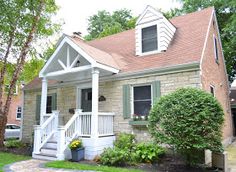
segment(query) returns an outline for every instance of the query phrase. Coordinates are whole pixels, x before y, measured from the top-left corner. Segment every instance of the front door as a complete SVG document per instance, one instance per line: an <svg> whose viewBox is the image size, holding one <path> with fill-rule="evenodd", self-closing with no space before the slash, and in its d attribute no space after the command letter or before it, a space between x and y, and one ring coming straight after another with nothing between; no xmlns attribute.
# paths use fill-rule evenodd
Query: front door
<svg viewBox="0 0 236 172"><path fill-rule="evenodd" d="M92 110L92 88L88 88L86 89L82 89L81 92L81 108L83 111L84 112L91 112Z"/></svg>

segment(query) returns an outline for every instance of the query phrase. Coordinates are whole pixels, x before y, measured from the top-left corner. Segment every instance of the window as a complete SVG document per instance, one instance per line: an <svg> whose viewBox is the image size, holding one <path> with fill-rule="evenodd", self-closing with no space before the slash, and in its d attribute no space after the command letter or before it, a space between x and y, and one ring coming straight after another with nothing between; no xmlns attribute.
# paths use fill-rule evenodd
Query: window
<svg viewBox="0 0 236 172"><path fill-rule="evenodd" d="M145 86L137 86L133 87L133 110L134 114L140 116L144 116L148 115L149 112L151 108L152 99L151 96L151 85L147 85Z"/></svg>
<svg viewBox="0 0 236 172"><path fill-rule="evenodd" d="M155 25L153 26L147 27L142 29L142 53L148 52L151 51L157 50L157 26Z"/></svg>
<svg viewBox="0 0 236 172"><path fill-rule="evenodd" d="M214 86L211 85L210 87L210 91L213 96L215 97L215 90Z"/></svg>
<svg viewBox="0 0 236 172"><path fill-rule="evenodd" d="M20 106L18 106L16 112L16 119L21 119L22 113L22 107Z"/></svg>
<svg viewBox="0 0 236 172"><path fill-rule="evenodd" d="M46 113L52 113L52 96L47 96L47 100Z"/></svg>
<svg viewBox="0 0 236 172"><path fill-rule="evenodd" d="M219 59L218 54L218 49L217 40L215 36L213 36L214 38L214 49L215 59L216 63L219 63L218 60Z"/></svg>

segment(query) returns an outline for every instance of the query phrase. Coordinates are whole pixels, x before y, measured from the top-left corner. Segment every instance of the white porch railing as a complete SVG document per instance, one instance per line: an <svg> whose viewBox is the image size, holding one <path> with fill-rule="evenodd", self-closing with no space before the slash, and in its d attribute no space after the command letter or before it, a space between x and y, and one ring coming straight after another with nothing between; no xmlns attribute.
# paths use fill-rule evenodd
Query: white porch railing
<svg viewBox="0 0 236 172"><path fill-rule="evenodd" d="M99 112L98 115L98 132L99 136L101 136L114 135L113 130L113 123L114 113L105 113Z"/></svg>
<svg viewBox="0 0 236 172"><path fill-rule="evenodd" d="M40 126L41 125L36 125L34 129L34 152L35 154L39 153L39 152L42 147L50 138L57 130L58 126L58 119L59 111L53 111L53 112L49 118Z"/></svg>

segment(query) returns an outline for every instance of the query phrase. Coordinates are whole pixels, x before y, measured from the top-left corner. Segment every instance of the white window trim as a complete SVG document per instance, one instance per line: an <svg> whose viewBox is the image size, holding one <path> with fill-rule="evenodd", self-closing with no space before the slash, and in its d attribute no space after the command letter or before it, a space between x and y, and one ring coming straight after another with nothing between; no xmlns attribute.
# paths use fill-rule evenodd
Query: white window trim
<svg viewBox="0 0 236 172"><path fill-rule="evenodd" d="M22 116L22 107L23 106L17 106L16 111L16 120L21 120ZM21 115L21 118L19 118L17 117L18 109L20 107L21 109L21 113L20 111Z"/></svg>
<svg viewBox="0 0 236 172"><path fill-rule="evenodd" d="M218 65L219 63L219 52L218 49L219 51L219 46L215 44L217 44L218 41L216 36L214 35L216 34L213 34L213 38L214 50L214 55L215 61ZM218 57L217 59L216 51L218 52L217 55L218 53ZM216 49L216 45L217 47L217 49ZM216 39L216 43L215 41Z"/></svg>
<svg viewBox="0 0 236 172"><path fill-rule="evenodd" d="M15 85L15 93L14 91L13 95L18 95L18 85ZM10 85L8 84L5 86L10 87Z"/></svg>
<svg viewBox="0 0 236 172"><path fill-rule="evenodd" d="M210 85L210 92L212 95L211 90L212 87L213 89L213 96L216 97L215 92L215 86L211 84Z"/></svg>
<svg viewBox="0 0 236 172"><path fill-rule="evenodd" d="M152 92L153 88L152 87L153 87L151 83L147 83L143 84L139 84L131 85L131 100L130 98L131 102L130 101L131 105L131 118L133 118L134 112L134 87L145 86L151 86L151 108L153 107L153 90Z"/></svg>
<svg viewBox="0 0 236 172"><path fill-rule="evenodd" d="M153 21L155 22L151 22L143 24L136 26L138 30L139 47L140 56L150 55L152 54L161 53L160 46L160 32L159 34L160 26L159 21ZM152 26L153 26L156 25L157 27L157 50L150 51L148 52L144 52L143 54L142 49L142 29L145 28Z"/></svg>

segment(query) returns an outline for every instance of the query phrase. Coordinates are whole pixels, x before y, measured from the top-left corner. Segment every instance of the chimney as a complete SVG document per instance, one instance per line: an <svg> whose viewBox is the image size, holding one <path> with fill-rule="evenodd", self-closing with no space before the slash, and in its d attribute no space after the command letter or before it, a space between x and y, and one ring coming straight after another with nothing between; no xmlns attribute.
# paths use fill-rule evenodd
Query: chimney
<svg viewBox="0 0 236 172"><path fill-rule="evenodd" d="M81 40L84 40L81 35L82 33L78 31L79 32L73 32L73 36L71 37L76 38L77 38Z"/></svg>

